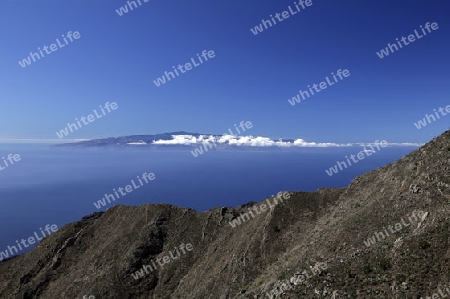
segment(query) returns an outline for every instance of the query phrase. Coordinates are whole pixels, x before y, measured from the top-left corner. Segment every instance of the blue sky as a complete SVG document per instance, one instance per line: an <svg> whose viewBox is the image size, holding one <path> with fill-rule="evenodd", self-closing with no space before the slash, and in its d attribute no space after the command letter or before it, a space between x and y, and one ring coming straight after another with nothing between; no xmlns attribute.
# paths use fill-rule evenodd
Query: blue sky
<svg viewBox="0 0 450 299"><path fill-rule="evenodd" d="M139 134L151 134L175 131L221 134L242 120L252 122L251 135L275 138L302 138L307 141L322 142L371 142L384 139L390 142L426 142L450 127L450 114L419 130L412 124L438 108L450 105L450 87L448 83L449 23L450 2L444 0L426 1L349 0L343 1L327 1L313 0L313 5L257 35L249 30L271 15L294 6L294 1L208 1L150 0L121 17L115 12L128 1L115 0L0 0L0 34L3 46L0 62L2 116L0 120L0 138L57 138L55 133L77 118L88 115L105 102L117 102L118 109L71 134L69 138L95 138ZM349 69L351 76L292 107L287 101L309 85L323 81L339 69ZM215 57L159 87L152 82L175 65L184 64L203 50L214 50ZM375 54L397 38L411 34L427 22L437 22L440 28L382 59ZM49 46L69 31L79 31L81 38L23 68L17 63L40 47Z"/></svg>

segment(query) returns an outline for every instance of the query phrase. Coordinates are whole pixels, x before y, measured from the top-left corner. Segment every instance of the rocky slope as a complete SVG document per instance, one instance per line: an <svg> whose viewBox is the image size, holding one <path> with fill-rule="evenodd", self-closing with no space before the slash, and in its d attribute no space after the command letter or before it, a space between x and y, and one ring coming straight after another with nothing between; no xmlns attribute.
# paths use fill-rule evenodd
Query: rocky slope
<svg viewBox="0 0 450 299"><path fill-rule="evenodd" d="M357 177L346 189L320 189L314 192L289 192L291 197L275 205L273 199L268 200L275 206L262 211L262 203L251 203L235 208L217 208L203 213L168 205L146 205L138 207L116 206L103 213L96 213L66 226L42 240L35 249L23 255L0 262L0 298L81 298L85 295L100 298L365 298L419 298L450 290L450 178L450 130L394 163ZM145 265L156 266L136 280L133 276ZM243 218L247 220L232 228L230 221ZM181 250L188 244L192 244L191 250Z"/></svg>

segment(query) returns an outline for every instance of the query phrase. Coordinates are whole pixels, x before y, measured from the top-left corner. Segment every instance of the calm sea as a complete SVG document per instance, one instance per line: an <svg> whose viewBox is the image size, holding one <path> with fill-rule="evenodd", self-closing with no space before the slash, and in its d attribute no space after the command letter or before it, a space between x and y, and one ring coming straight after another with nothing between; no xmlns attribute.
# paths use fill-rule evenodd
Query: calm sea
<svg viewBox="0 0 450 299"><path fill-rule="evenodd" d="M4 251L8 245L16 245L15 240L26 239L47 224L56 224L59 228L68 223L79 220L84 216L117 204L130 205L139 205L149 203L167 203L202 211L219 206L235 206L251 201L260 201L283 190L293 190L312 191L322 187L345 187L356 176L392 162L417 149L402 147L384 148L354 165L330 177L324 172L339 161L343 161L345 155L355 154L360 151L361 147L341 148L267 149L243 150L211 151L194 158L190 152L191 148L78 148L56 148L49 145L37 144L0 144L0 158L9 154L20 154L21 160L0 172L0 251ZM113 188L124 187L146 172L154 172L156 179L99 210L92 204L102 198L105 193L113 193Z"/></svg>

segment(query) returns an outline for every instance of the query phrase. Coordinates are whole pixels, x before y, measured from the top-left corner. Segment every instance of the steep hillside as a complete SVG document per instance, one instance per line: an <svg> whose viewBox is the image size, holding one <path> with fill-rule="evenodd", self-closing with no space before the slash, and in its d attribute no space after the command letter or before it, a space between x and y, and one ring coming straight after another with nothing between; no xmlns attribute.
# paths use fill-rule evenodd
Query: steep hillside
<svg viewBox="0 0 450 299"><path fill-rule="evenodd" d="M347 189L320 189L314 192L288 192L285 198L271 199L234 208L218 208L202 213L169 205L147 205L136 207L116 206L103 213L96 213L66 226L42 240L34 250L23 255L0 262L0 298L74 298L92 295L96 298L353 298L419 298L450 290L450 178L450 130L439 137L400 160L356 178ZM141 271L142 278L136 272L146 265L147 272Z"/></svg>

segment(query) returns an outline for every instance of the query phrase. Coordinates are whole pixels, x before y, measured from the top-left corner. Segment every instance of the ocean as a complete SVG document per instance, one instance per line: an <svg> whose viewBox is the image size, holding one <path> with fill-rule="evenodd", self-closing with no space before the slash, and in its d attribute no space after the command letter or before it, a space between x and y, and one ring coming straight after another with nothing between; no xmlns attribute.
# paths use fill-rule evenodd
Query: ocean
<svg viewBox="0 0 450 299"><path fill-rule="evenodd" d="M386 147L330 177L325 171L344 160L344 156L358 153L362 147L335 148L243 149L216 151L209 151L195 158L191 153L192 147L112 147L75 148L57 147L47 144L0 144L0 157L5 157L9 154L20 154L21 160L0 171L0 252L16 244L16 240L26 239L37 233L48 224L60 228L65 224L79 220L84 216L118 205L138 205L150 203L166 203L202 211L221 206L235 206L252 201L260 201L281 191L311 191L325 187L345 187L356 176L393 162L416 149L412 147ZM141 177L145 173L154 173L155 179L146 183L100 209L93 204L103 198L105 194L111 194L120 187L125 188L133 180L138 184L137 176ZM32 246L19 252L27 252Z"/></svg>

